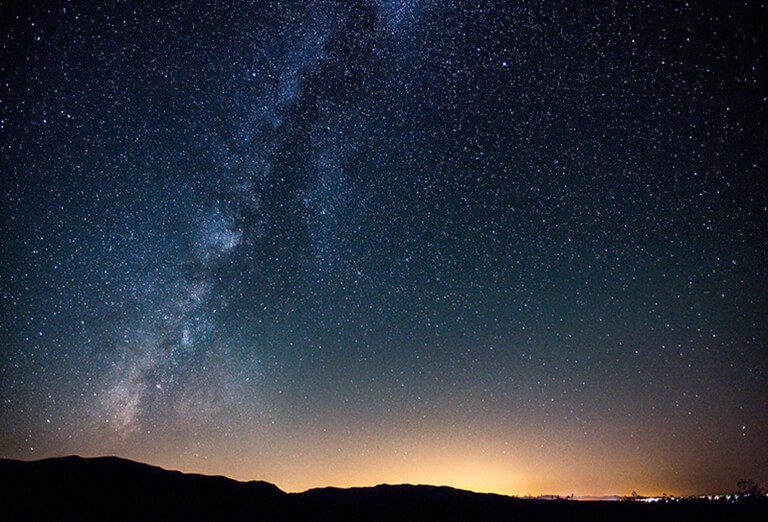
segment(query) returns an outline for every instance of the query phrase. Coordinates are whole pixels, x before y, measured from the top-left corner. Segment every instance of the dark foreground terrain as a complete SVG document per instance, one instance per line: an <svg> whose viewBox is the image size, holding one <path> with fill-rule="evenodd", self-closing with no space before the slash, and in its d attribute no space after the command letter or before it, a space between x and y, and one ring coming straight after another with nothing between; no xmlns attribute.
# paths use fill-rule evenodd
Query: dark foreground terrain
<svg viewBox="0 0 768 522"><path fill-rule="evenodd" d="M310 490L302 493L287 493L266 482L240 482L222 477L180 473L114 457L82 458L74 456L30 462L0 459L0 519L7 520L347 520L437 521L524 520L531 521L648 520L768 520L768 504L763 501L745 501L737 503L694 500L663 504L649 504L634 502L586 502L518 499L499 495L483 494L443 487L399 485L348 489L326 488Z"/></svg>

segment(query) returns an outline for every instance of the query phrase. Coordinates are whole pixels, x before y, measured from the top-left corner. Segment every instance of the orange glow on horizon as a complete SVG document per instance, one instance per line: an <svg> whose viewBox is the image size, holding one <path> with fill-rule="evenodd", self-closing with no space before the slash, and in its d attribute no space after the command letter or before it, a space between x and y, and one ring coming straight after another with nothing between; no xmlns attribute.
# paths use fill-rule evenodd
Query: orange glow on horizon
<svg viewBox="0 0 768 522"><path fill-rule="evenodd" d="M620 436L607 433L600 439L575 440L572 433L564 432L535 444L530 441L540 441L531 430L496 433L491 428L481 436L472 430L434 427L428 430L410 430L400 427L353 434L327 433L320 436L308 431L297 434L262 433L226 441L211 440L211 447L199 446L159 445L152 451L127 447L120 456L186 472L222 475L239 480L264 480L275 484L285 491L294 492L325 486L346 487L371 486L379 484L423 484L454 487L474 491L520 496L559 495L593 496L629 495L634 489L644 495L679 495L728 491L728 484L712 486L698 479L703 471L680 463L659 461L652 448L620 449ZM92 455L104 454L96 449Z"/></svg>

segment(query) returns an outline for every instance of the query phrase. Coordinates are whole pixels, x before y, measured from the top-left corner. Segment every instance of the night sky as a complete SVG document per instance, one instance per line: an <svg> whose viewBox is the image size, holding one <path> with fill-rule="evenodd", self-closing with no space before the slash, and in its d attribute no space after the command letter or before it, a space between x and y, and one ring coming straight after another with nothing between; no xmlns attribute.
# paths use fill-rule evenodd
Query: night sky
<svg viewBox="0 0 768 522"><path fill-rule="evenodd" d="M0 456L27 459L69 454L114 454L172 468L274 482L285 490L401 482L440 484L513 494L701 493L733 490L739 478L768 481L768 50L764 2L565 2L395 0L372 2L99 2L2 2L0 62Z"/></svg>

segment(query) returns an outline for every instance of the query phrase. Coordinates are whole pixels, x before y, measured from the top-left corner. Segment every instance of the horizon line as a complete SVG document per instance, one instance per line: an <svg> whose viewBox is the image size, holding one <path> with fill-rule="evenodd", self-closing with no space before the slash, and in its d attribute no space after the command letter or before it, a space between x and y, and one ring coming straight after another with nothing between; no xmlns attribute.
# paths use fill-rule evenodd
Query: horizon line
<svg viewBox="0 0 768 522"><path fill-rule="evenodd" d="M548 493L535 494L525 493L512 493L490 490L471 489L445 484L417 482L386 482L364 485L348 485L342 486L330 484L295 490L284 489L275 482L259 478L245 479L237 478L221 473L211 473L167 467L121 456L117 454L103 454L92 456L85 456L73 453L30 459L17 458L4 456L0 459L24 462L40 462L48 460L80 459L85 460L93 460L110 458L147 466L171 472L209 477L218 477L240 483L260 482L270 484L286 494L299 494L314 490L325 489L339 489L344 490L373 488L383 486L396 487L400 486L446 488L478 494L496 495L527 500L555 500L594 501L612 501L636 498L640 499L657 498L693 498L734 494L736 491L682 494L678 492L645 493L634 495L611 493L596 494L584 493L577 494L573 493L568 494Z"/></svg>

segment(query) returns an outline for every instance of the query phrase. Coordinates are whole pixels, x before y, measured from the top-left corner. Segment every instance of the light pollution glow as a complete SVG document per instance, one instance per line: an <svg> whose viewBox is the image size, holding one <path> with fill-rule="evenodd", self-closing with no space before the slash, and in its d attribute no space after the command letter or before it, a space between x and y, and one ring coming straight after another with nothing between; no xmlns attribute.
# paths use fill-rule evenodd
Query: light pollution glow
<svg viewBox="0 0 768 522"><path fill-rule="evenodd" d="M222 475L241 480L267 480L290 492L331 485L339 487L367 486L381 483L398 484L402 483L444 485L475 491L515 495L623 495L635 490L647 495L679 495L732 490L732 483L716 479L731 470L750 466L748 457L735 455L709 460L707 469L697 465L704 457L687 445L684 436L678 444L647 438L633 449L624 448L623 440L630 436L631 430L606 426L602 433L594 432L591 437L580 437L568 429L546 436L526 430L507 431L497 427L495 435L465 426L406 429L390 426L376 430L340 431L273 434L262 432L248 437L241 434L211 440L210 445L179 445L177 440L165 444L161 441L151 449L127 446L117 455L183 471ZM103 450L95 448L84 456L104 454ZM679 453L679 461L670 461L665 455Z"/></svg>

